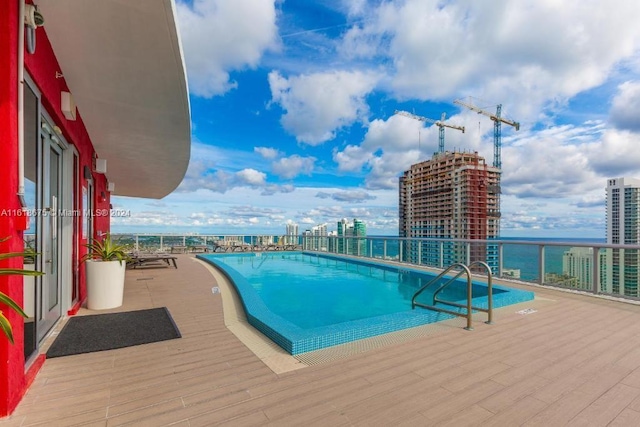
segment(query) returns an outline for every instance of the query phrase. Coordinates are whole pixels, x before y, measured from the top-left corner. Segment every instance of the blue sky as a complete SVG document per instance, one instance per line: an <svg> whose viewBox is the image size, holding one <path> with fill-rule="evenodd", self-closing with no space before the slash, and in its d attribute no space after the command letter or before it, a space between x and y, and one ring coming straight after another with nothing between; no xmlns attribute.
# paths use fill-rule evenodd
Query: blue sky
<svg viewBox="0 0 640 427"><path fill-rule="evenodd" d="M614 177L640 177L640 41L640 1L618 1L615 8L603 0L493 1L491 7L477 1L255 0L177 0L178 18L189 84L192 115L192 156L187 176L175 192L161 200L113 197L113 207L132 211L130 217L113 218L113 231L283 234L287 221L298 223L301 230L326 222L331 230L342 217L365 220L369 234L398 234L398 176L412 164L430 158L438 147L438 127L393 114L398 109L436 120L445 112L450 123L467 128L465 133L447 128L445 149L477 151L493 163L493 124L489 118L458 107L452 101L460 98L492 111L502 103L504 116L522 123L519 132L503 124L502 236L543 237L605 237L605 180Z"/></svg>

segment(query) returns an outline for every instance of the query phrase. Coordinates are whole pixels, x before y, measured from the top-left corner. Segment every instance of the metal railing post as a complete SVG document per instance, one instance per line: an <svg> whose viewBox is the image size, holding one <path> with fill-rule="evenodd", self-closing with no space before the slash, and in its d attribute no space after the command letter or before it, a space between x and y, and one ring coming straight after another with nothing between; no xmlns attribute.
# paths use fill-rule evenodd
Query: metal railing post
<svg viewBox="0 0 640 427"><path fill-rule="evenodd" d="M539 274L538 283L543 286L544 282L545 266L544 267L545 246L543 245L539 245L539 263L538 267Z"/></svg>
<svg viewBox="0 0 640 427"><path fill-rule="evenodd" d="M592 284L592 288L593 292L597 294L601 292L600 269L599 252L600 248L596 247L593 247L593 260L592 279L593 283Z"/></svg>
<svg viewBox="0 0 640 427"><path fill-rule="evenodd" d="M383 259L386 260L387 258L387 241L385 238L383 241Z"/></svg>
<svg viewBox="0 0 640 427"><path fill-rule="evenodd" d="M471 274L467 267L467 270L467 313L467 326L463 329L469 330L469 331L473 330L472 323L472 289Z"/></svg>

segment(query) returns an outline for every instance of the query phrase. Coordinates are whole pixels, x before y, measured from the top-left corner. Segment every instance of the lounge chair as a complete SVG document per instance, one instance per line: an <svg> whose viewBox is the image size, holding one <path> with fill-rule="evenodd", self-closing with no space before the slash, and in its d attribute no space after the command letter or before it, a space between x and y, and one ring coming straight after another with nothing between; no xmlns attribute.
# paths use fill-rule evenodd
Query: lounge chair
<svg viewBox="0 0 640 427"><path fill-rule="evenodd" d="M172 264L177 270L177 257L173 256L169 254L153 253L134 253L129 255L129 260L128 264L131 268L135 268L140 266L161 265L171 266Z"/></svg>

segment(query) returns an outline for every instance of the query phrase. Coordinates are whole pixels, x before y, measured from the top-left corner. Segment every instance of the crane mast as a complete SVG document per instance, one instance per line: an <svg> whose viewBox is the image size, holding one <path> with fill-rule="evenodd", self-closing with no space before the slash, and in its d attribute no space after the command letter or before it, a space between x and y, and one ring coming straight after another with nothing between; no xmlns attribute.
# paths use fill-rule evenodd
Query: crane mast
<svg viewBox="0 0 640 427"><path fill-rule="evenodd" d="M442 113L441 120L436 120L417 115L404 111L399 110L395 110L395 114L402 115L416 120L433 124L439 127L439 148L438 152L443 154L444 150L445 131L444 128L446 127L459 130L463 133L465 132L465 126L458 126L445 123L446 113Z"/></svg>
<svg viewBox="0 0 640 427"><path fill-rule="evenodd" d="M460 105L478 113L489 117L494 123L494 159L493 166L501 170L501 124L504 123L514 127L517 132L521 125L517 122L501 117L502 104L497 104L496 113L494 114L472 104L459 100L455 100L454 104Z"/></svg>

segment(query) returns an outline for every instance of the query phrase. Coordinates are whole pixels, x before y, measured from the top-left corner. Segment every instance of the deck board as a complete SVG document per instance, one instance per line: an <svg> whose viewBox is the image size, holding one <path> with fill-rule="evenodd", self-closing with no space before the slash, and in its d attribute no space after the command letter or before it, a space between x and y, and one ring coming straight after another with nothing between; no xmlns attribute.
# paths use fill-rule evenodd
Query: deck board
<svg viewBox="0 0 640 427"><path fill-rule="evenodd" d="M61 425L160 425L192 426L217 424L237 426L272 425L282 426L317 425L417 425L570 425L620 426L640 424L640 306L541 288L527 288L535 291L537 300L497 310L495 325L483 324L484 314L479 315L472 332L453 325L428 335L291 371L275 373L225 326L221 296L210 291L217 283L209 271L189 254L177 255L179 268L148 268L127 271L124 306L111 312L167 306L184 338L122 349L47 360L13 416L0 420L0 426ZM538 310L526 316L515 312L530 306ZM82 308L79 315L96 313Z"/></svg>

